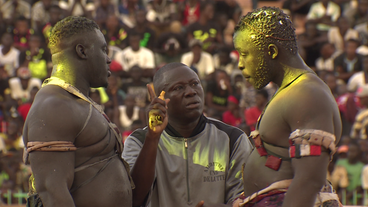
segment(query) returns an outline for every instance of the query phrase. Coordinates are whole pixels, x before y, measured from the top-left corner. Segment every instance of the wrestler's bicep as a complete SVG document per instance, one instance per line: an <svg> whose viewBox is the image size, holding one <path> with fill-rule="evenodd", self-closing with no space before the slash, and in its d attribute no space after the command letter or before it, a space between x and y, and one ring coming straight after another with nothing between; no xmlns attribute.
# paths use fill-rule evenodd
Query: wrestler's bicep
<svg viewBox="0 0 368 207"><path fill-rule="evenodd" d="M57 141L69 142L72 146L73 145L77 132L80 127L78 115L82 116L75 111L70 103L52 99L45 99L43 103L36 105L30 112L27 118L25 133L27 140L26 146L32 142L45 142L45 144ZM74 157L75 152L73 151L60 152L48 151L36 151L29 152L29 159L35 179L35 184L36 190L41 196L48 197L44 194L50 195L53 198L58 198L60 194L69 194L68 190L72 185L74 177Z"/></svg>
<svg viewBox="0 0 368 207"><path fill-rule="evenodd" d="M322 130L330 133L334 133L334 106L331 104L336 104L336 103L331 102L331 98L327 92L319 89L315 91L313 87L303 91L299 93L290 94L290 98L287 99L287 103L284 108L283 115L286 121L289 126L291 131L295 131L297 129L313 129Z"/></svg>
<svg viewBox="0 0 368 207"><path fill-rule="evenodd" d="M294 173L294 178L307 179L312 179L318 183L324 182L327 172L327 168L330 158L330 154L334 152L335 139L334 112L334 107L329 95L326 91L319 89L318 90L314 87L310 87L297 95L293 94L287 111L284 111L284 115L292 133L289 138L289 156L293 159L291 161ZM299 132L299 138L294 139L293 135L297 134Z"/></svg>

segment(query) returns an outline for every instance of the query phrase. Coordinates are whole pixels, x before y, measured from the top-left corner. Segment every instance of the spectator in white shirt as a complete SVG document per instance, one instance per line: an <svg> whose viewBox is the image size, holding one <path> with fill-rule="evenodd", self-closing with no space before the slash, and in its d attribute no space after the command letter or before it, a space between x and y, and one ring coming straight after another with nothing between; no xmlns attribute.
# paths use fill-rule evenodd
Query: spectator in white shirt
<svg viewBox="0 0 368 207"><path fill-rule="evenodd" d="M47 24L50 20L50 12L49 10L52 4L53 4L53 0L41 0L37 2L32 6L31 12L32 28L37 31L41 31L41 26Z"/></svg>
<svg viewBox="0 0 368 207"><path fill-rule="evenodd" d="M328 39L330 43L334 44L337 51L342 52L343 52L344 48L344 40L346 41L350 39L354 39L358 40L359 39L359 35L358 31L354 30L355 29L350 28L350 24L347 18L341 15L337 21L337 26L335 27L331 27L331 28L328 32Z"/></svg>
<svg viewBox="0 0 368 207"><path fill-rule="evenodd" d="M19 57L20 51L15 48L12 46L13 42L13 38L12 34L8 33L4 33L1 39L0 52L0 64L4 65L6 70L7 74L11 77L15 75L15 71L19 66Z"/></svg>
<svg viewBox="0 0 368 207"><path fill-rule="evenodd" d="M92 18L92 14L95 10L96 9L93 0L60 0L59 3L60 8L61 8L67 11L67 16L84 16L88 18Z"/></svg>
<svg viewBox="0 0 368 207"><path fill-rule="evenodd" d="M129 36L129 42L130 46L119 52L115 54L115 60L122 66L123 70L128 71L135 65L137 65L145 71L143 72L145 77L153 76L153 69L155 68L154 55L154 54L150 49L146 48L140 46L140 42L141 38L139 34L134 32L132 32Z"/></svg>
<svg viewBox="0 0 368 207"><path fill-rule="evenodd" d="M333 71L334 69L334 61L335 57L341 53L337 52L336 53L335 47L333 44L329 43L324 43L320 51L321 56L316 60L316 67L317 71Z"/></svg>
<svg viewBox="0 0 368 207"><path fill-rule="evenodd" d="M29 69L25 67L24 67L17 69L17 77L12 77L14 78L9 79L9 86L11 90L11 97L16 100L20 100L24 103L28 101L30 97L30 93L31 91L34 87L41 88L41 82L40 80L36 78L32 78Z"/></svg>
<svg viewBox="0 0 368 207"><path fill-rule="evenodd" d="M13 23L15 19L17 19L21 16L23 16L28 19L30 19L31 15L31 8L30 4L26 1L20 0L7 0L0 8L1 8L1 12L3 16L3 19L7 21L7 23Z"/></svg>
<svg viewBox="0 0 368 207"><path fill-rule="evenodd" d="M337 20L340 15L340 6L335 3L329 0L320 0L319 2L313 3L307 16L307 20L310 20L316 23L318 23L317 25L317 29L321 31L328 31L333 23L337 21Z"/></svg>
<svg viewBox="0 0 368 207"><path fill-rule="evenodd" d="M350 78L347 86L349 91L352 92L358 91L356 90L364 85L368 84L368 56L364 56L363 59L362 63L363 69L362 71L356 73Z"/></svg>
<svg viewBox="0 0 368 207"><path fill-rule="evenodd" d="M214 65L214 61L212 55L202 50L202 43L200 40L196 39L191 39L189 43L189 47L191 48L191 52L184 53L181 59L181 63L182 63L191 67L192 69L196 69L201 80L204 80L208 74L210 74L215 71Z"/></svg>

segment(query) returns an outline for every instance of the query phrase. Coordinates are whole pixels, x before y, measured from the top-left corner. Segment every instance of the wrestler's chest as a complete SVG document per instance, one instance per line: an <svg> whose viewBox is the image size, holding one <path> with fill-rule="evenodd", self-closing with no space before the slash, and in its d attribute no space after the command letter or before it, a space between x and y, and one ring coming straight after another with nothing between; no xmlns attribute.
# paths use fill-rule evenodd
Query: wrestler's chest
<svg viewBox="0 0 368 207"><path fill-rule="evenodd" d="M263 140L268 143L280 146L288 146L288 139L291 132L290 129L289 124L285 121L282 107L277 104L270 104L267 108L264 114L259 117L259 127L258 129L262 139Z"/></svg>
<svg viewBox="0 0 368 207"><path fill-rule="evenodd" d="M76 139L75 144L80 151L87 148L90 153L99 153L105 150L110 151L114 148L115 144L115 135L109 126L108 121L104 117L104 116L97 112L93 111L90 117L84 124L84 128L82 128L79 135Z"/></svg>

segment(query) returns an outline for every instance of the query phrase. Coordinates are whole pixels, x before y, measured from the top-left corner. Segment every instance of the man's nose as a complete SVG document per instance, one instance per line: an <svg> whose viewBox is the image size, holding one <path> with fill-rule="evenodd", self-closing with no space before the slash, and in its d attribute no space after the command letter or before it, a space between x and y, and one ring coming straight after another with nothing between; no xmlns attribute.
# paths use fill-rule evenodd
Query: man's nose
<svg viewBox="0 0 368 207"><path fill-rule="evenodd" d="M192 88L191 86L187 86L185 89L185 96L192 96L197 94L197 91Z"/></svg>

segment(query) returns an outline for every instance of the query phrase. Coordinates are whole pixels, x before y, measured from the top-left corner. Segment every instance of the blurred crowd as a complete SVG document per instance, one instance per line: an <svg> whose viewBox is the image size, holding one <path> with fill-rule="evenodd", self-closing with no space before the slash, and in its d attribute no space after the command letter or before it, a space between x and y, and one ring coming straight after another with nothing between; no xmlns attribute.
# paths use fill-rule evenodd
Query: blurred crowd
<svg viewBox="0 0 368 207"><path fill-rule="evenodd" d="M51 55L47 46L50 32L57 22L67 16L83 16L95 20L99 25L108 45L108 53L112 61L110 68L112 72L107 88L90 89L90 98L103 106L106 113L120 128L123 133L123 141L134 129L146 127L145 106L149 103L146 86L151 83L153 75L157 69L170 62L183 62L196 72L202 81L205 91L205 115L240 128L248 134L254 129L258 118L268 101L277 90L277 86L271 82L265 89L257 90L244 80L241 71L237 68L238 54L233 47L232 38L234 27L244 11L235 0L59 0L0 0L0 186L0 204L6 201L3 194L9 190L27 192L31 169L22 163L22 157L24 145L22 139L22 128L35 96L43 81L51 75L52 69ZM362 189L368 189L368 7L368 0L282 0L282 9L289 14L291 19L301 18L303 25L295 25L303 30L298 35L299 53L305 61L330 88L339 107L343 124L343 135L329 168L327 177L339 193L346 192L346 203L353 203L353 192L358 192L358 203L362 203ZM252 8L257 8L257 0L249 1Z"/></svg>

